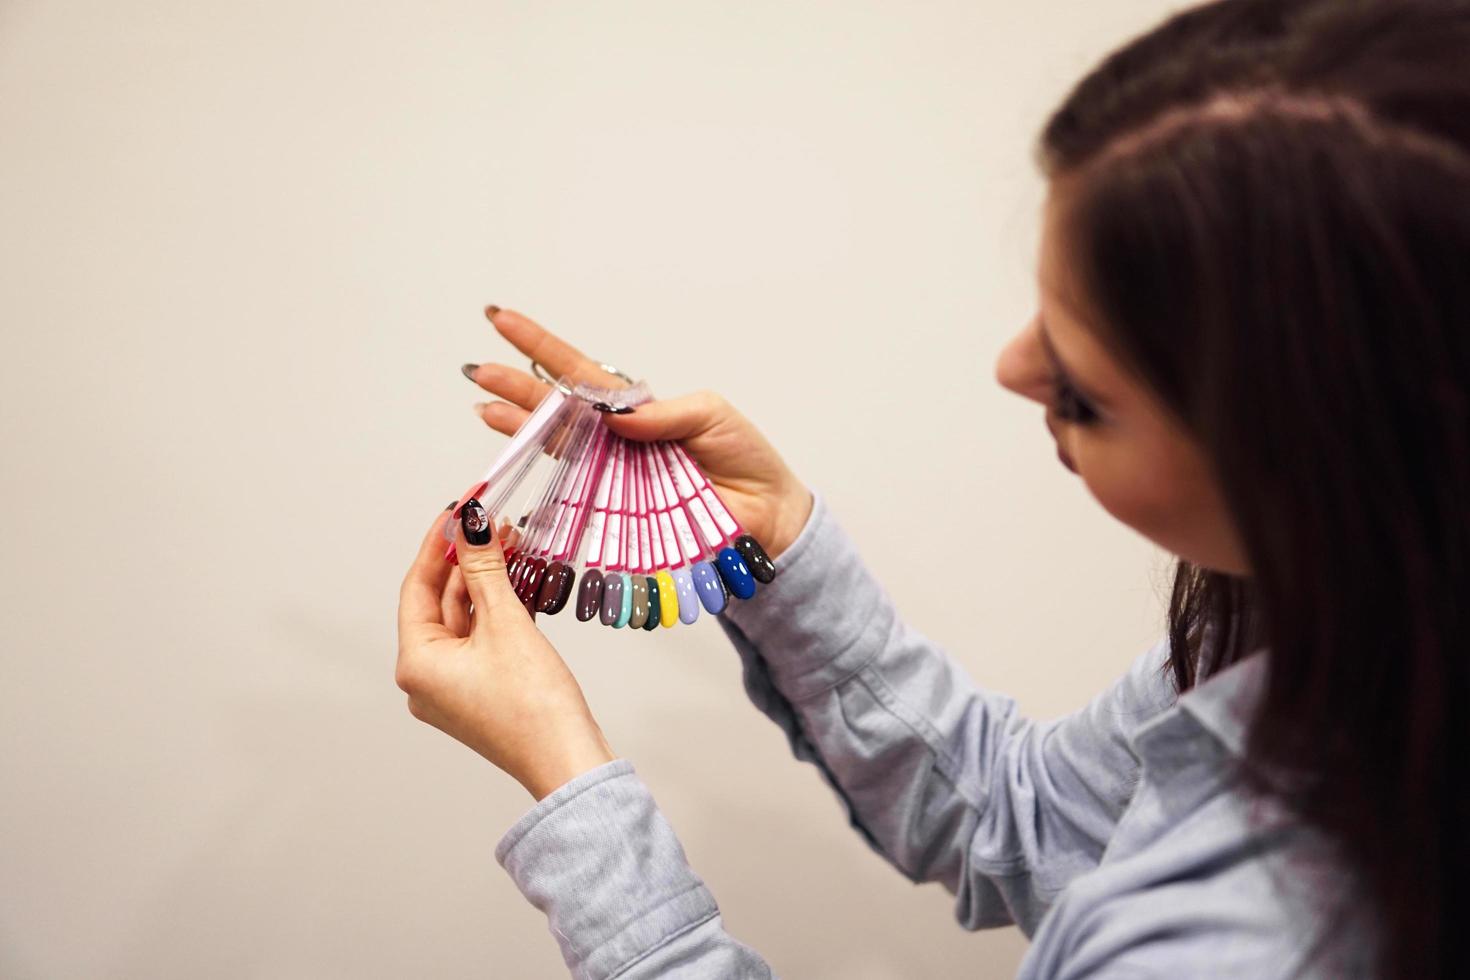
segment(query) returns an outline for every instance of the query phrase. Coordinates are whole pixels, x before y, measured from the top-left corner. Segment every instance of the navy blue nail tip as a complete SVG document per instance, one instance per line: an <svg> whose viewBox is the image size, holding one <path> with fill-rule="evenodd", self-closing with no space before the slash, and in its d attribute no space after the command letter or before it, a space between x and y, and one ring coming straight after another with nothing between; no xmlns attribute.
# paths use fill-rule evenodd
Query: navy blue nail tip
<svg viewBox="0 0 1470 980"><path fill-rule="evenodd" d="M721 578L729 588L733 595L743 600L751 598L756 592L756 582L740 553L733 548L727 547L718 552L715 564Z"/></svg>

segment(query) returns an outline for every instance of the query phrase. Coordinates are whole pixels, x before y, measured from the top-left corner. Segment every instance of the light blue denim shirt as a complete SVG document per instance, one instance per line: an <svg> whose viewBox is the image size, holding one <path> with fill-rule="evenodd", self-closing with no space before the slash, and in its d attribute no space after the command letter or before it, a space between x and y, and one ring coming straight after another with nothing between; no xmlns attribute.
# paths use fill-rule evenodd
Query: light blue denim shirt
<svg viewBox="0 0 1470 980"><path fill-rule="evenodd" d="M977 688L955 661L904 621L818 493L811 516L796 541L776 561L777 577L747 602L733 602L718 619L743 660L745 689L755 705L786 732L795 757L813 763L845 803L853 826L876 851L914 882L939 882L955 896L955 918L968 930L1016 923L1033 941L1018 975L1024 978L1342 977L1368 974L1369 923L1330 923L1327 916L1359 907L1321 840L1278 809L1241 791L1233 770L1268 659L1263 650L1176 697L1163 641L1143 653L1122 678L1075 714L1045 723L1022 718L1010 698ZM618 759L578 776L537 803L502 839L494 852L528 900L544 913L575 978L717 978L774 976L761 955L725 932L715 899L689 864L674 832L629 761Z"/></svg>

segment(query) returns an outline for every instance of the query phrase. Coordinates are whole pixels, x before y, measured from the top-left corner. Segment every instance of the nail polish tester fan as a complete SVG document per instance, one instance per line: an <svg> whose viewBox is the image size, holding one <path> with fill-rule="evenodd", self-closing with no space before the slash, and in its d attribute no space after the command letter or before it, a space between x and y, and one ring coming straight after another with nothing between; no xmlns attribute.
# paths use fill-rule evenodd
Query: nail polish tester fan
<svg viewBox="0 0 1470 980"><path fill-rule="evenodd" d="M775 567L760 544L740 527L703 473L677 441L638 442L615 435L604 423L605 414L622 414L651 399L647 386L604 364L604 369L631 382L628 388L602 388L560 379L520 427L480 482L468 489L453 510L453 521L472 498L492 517L519 515L500 529L511 582L520 600L538 613L557 614L568 604L581 570L574 611L579 620L646 629L696 621L701 607L715 615L724 609L730 595L746 600L774 577ZM453 542L444 557L456 561Z"/></svg>

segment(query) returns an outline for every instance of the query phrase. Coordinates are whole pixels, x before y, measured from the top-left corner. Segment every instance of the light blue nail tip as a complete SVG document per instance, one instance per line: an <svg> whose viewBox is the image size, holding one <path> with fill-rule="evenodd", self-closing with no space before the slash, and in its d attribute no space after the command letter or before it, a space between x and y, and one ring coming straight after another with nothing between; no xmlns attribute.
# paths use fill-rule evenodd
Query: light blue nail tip
<svg viewBox="0 0 1470 980"><path fill-rule="evenodd" d="M709 613L716 614L722 611L726 603L725 591L719 574L707 560L693 564L692 575L700 601Z"/></svg>
<svg viewBox="0 0 1470 980"><path fill-rule="evenodd" d="M743 600L751 598L756 592L756 583L747 566L743 557L734 548L726 547L720 551L717 557L717 565L719 572L734 595Z"/></svg>
<svg viewBox="0 0 1470 980"><path fill-rule="evenodd" d="M698 617L700 608L700 602L697 596L697 590L691 570L685 568L673 569L671 573L675 583L679 618L682 623L687 625L695 622Z"/></svg>

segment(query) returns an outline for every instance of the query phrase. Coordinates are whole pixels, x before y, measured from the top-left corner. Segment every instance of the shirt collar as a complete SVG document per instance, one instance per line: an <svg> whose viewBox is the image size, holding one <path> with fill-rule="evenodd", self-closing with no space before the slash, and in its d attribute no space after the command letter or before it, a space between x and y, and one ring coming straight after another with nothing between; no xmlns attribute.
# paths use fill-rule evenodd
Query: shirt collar
<svg viewBox="0 0 1470 980"><path fill-rule="evenodd" d="M1178 698L1178 707L1189 714L1233 755L1245 755L1247 733L1257 705L1263 693L1267 669L1267 650L1261 648L1193 687Z"/></svg>

